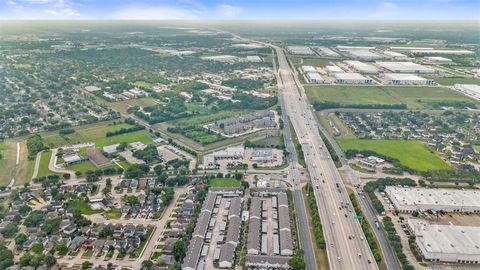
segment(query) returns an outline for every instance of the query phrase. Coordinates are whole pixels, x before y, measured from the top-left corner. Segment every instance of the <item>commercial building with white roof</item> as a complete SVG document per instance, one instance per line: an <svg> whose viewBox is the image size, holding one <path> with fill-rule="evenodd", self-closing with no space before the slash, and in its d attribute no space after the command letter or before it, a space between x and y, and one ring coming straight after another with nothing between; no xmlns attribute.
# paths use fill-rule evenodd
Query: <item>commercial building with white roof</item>
<svg viewBox="0 0 480 270"><path fill-rule="evenodd" d="M398 73L418 73L429 74L433 74L437 72L435 69L429 67L423 66L419 64L411 62L376 62L377 65L391 72Z"/></svg>
<svg viewBox="0 0 480 270"><path fill-rule="evenodd" d="M396 85L432 85L436 83L433 80L424 78L413 74L397 73L385 73L383 76L384 81L389 84Z"/></svg>
<svg viewBox="0 0 480 270"><path fill-rule="evenodd" d="M452 60L448 58L435 56L430 56L432 57L424 57L424 59L430 62L435 63L451 63L452 61Z"/></svg>
<svg viewBox="0 0 480 270"><path fill-rule="evenodd" d="M476 190L437 189L414 187L405 187L389 186L384 190L396 209L401 212L408 213L416 211L428 211L426 210L453 212L461 212L480 213L480 191Z"/></svg>
<svg viewBox="0 0 480 270"><path fill-rule="evenodd" d="M329 74L341 73L346 72L339 67L335 65L328 65L330 66L326 66L326 69Z"/></svg>
<svg viewBox="0 0 480 270"><path fill-rule="evenodd" d="M304 55L315 55L314 51L308 47L306 46L288 46L287 48L289 52L293 54Z"/></svg>
<svg viewBox="0 0 480 270"><path fill-rule="evenodd" d="M461 226L431 223L427 221L419 219L409 219L408 222L409 227L416 237L416 245L426 260L432 261L449 262L469 264L480 264L480 227L476 226Z"/></svg>
<svg viewBox="0 0 480 270"><path fill-rule="evenodd" d="M332 57L339 57L340 55L336 52L326 47L314 47L314 50L318 53L323 56Z"/></svg>
<svg viewBox="0 0 480 270"><path fill-rule="evenodd" d="M371 84L372 80L368 78L367 78L362 75L358 73L335 73L334 76L336 80L334 81L338 84Z"/></svg>
<svg viewBox="0 0 480 270"><path fill-rule="evenodd" d="M382 53L388 57L396 59L405 59L409 57L404 54L398 52L392 51L385 51Z"/></svg>
<svg viewBox="0 0 480 270"><path fill-rule="evenodd" d="M323 83L326 81L323 78L319 73L315 72L310 72L306 73L306 75L307 78L310 83Z"/></svg>
<svg viewBox="0 0 480 270"><path fill-rule="evenodd" d="M455 84L454 87L454 89L465 94L465 95L469 96L478 100L480 100L480 85L470 84Z"/></svg>
<svg viewBox="0 0 480 270"><path fill-rule="evenodd" d="M357 71L361 73L370 74L375 74L379 72L378 68L373 65L365 63L359 61L351 60L347 60L349 61L344 61L346 64L352 67Z"/></svg>
<svg viewBox="0 0 480 270"><path fill-rule="evenodd" d="M316 72L318 71L314 68L316 67L310 66L302 66L302 69L303 73Z"/></svg>

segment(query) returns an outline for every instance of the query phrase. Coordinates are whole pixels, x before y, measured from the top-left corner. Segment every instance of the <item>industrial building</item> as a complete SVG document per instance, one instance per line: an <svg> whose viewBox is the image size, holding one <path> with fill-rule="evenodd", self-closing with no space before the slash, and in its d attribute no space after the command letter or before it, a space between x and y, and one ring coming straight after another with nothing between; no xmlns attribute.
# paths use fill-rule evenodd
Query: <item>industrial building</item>
<svg viewBox="0 0 480 270"><path fill-rule="evenodd" d="M301 68L303 73L306 73L304 74L311 72L316 72L318 71L314 68L316 67L310 66L302 66Z"/></svg>
<svg viewBox="0 0 480 270"><path fill-rule="evenodd" d="M300 55L315 55L314 51L308 47L306 46L288 46L287 49L290 53Z"/></svg>
<svg viewBox="0 0 480 270"><path fill-rule="evenodd" d="M339 67L335 65L328 65L330 66L326 66L325 68L328 73L329 74L331 75L337 73L342 73L346 72Z"/></svg>
<svg viewBox="0 0 480 270"><path fill-rule="evenodd" d="M396 85L434 85L435 83L433 80L424 78L413 74L397 73L384 73L383 76L384 81L389 84Z"/></svg>
<svg viewBox="0 0 480 270"><path fill-rule="evenodd" d="M383 56L377 53L371 51L375 49L375 47L368 47L348 46L337 46L338 49L345 53L354 58L366 60L372 60L381 59L384 57Z"/></svg>
<svg viewBox="0 0 480 270"><path fill-rule="evenodd" d="M438 224L419 219L409 219L408 222L409 229L413 232L416 237L415 245L426 260L434 262L445 262L469 264L480 264L480 227L476 226L458 226L450 224Z"/></svg>
<svg viewBox="0 0 480 270"><path fill-rule="evenodd" d="M335 81L338 84L369 84L373 83L371 79L367 78L362 75L358 73L334 73Z"/></svg>
<svg viewBox="0 0 480 270"><path fill-rule="evenodd" d="M398 212L410 213L416 211L428 211L426 210L453 212L461 212L480 213L480 191L476 190L435 189L411 187L403 187L389 186L384 190Z"/></svg>
<svg viewBox="0 0 480 270"><path fill-rule="evenodd" d="M438 57L432 56L430 57L424 57L425 60L432 63L441 63L439 64L451 63L452 61L453 60L443 57Z"/></svg>
<svg viewBox="0 0 480 270"><path fill-rule="evenodd" d="M326 81L323 78L319 73L315 72L310 72L306 73L306 75L307 78L310 83L323 83Z"/></svg>
<svg viewBox="0 0 480 270"><path fill-rule="evenodd" d="M313 47L314 50L319 54L323 56L330 57L340 57L340 55L336 52L326 47Z"/></svg>
<svg viewBox="0 0 480 270"><path fill-rule="evenodd" d="M376 66L377 65L384 69L394 73L416 73L429 74L433 74L437 72L435 69L429 67L423 66L419 64L411 62L376 62Z"/></svg>
<svg viewBox="0 0 480 270"><path fill-rule="evenodd" d="M384 51L383 54L390 58L392 58L398 60L404 60L408 58L408 56L404 55L404 54L393 51Z"/></svg>
<svg viewBox="0 0 480 270"><path fill-rule="evenodd" d="M365 63L359 61L351 60L347 60L349 61L344 61L345 63L353 68L357 71L364 74L376 74L379 72L378 68L373 65Z"/></svg>
<svg viewBox="0 0 480 270"><path fill-rule="evenodd" d="M460 92L475 99L480 100L480 85L470 84L455 84L454 87L455 90Z"/></svg>

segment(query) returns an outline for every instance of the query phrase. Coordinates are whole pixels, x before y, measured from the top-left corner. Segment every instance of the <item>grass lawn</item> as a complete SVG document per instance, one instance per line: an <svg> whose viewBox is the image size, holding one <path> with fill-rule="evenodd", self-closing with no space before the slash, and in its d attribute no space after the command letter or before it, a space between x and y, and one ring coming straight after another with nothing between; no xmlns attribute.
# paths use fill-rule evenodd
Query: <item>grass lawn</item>
<svg viewBox="0 0 480 270"><path fill-rule="evenodd" d="M77 200L72 202L68 205L68 208L76 209L77 210L82 214L86 215L90 215L100 213L104 212L103 211L102 209L95 210L91 208L87 202L81 200Z"/></svg>
<svg viewBox="0 0 480 270"><path fill-rule="evenodd" d="M480 84L480 80L479 78L459 77L428 77L434 80L436 82L442 85L446 85L463 84Z"/></svg>
<svg viewBox="0 0 480 270"><path fill-rule="evenodd" d="M74 172L79 171L83 174L87 171L96 171L97 169L97 167L87 160L79 163L67 166L66 165L66 169L74 171Z"/></svg>
<svg viewBox="0 0 480 270"><path fill-rule="evenodd" d="M152 106L158 104L158 100L150 97L145 97L141 98L133 99L123 101L113 102L108 103L108 106L117 111L123 113L127 113L127 109L130 107L137 106L143 108L143 107Z"/></svg>
<svg viewBox="0 0 480 270"><path fill-rule="evenodd" d="M0 154L2 155L2 159L0 159L0 185L4 186L9 184L15 172L16 154L16 142L12 140L7 140L0 143Z"/></svg>
<svg viewBox="0 0 480 270"><path fill-rule="evenodd" d="M261 138L257 140L252 140L252 144L253 143L262 147L274 147L281 146L284 144L283 139L281 136L271 136L267 137Z"/></svg>
<svg viewBox="0 0 480 270"><path fill-rule="evenodd" d="M55 174L61 175L60 174L53 172L48 169L49 164L52 154L52 152L50 151L43 151L41 155L38 173L37 176L37 178L44 176L47 176Z"/></svg>
<svg viewBox="0 0 480 270"><path fill-rule="evenodd" d="M309 65L317 67L324 67L328 65L332 60L323 58L304 58L303 60L303 64L301 65Z"/></svg>
<svg viewBox="0 0 480 270"><path fill-rule="evenodd" d="M360 150L369 150L398 159L402 164L416 170L423 171L431 169L450 169L449 165L442 160L435 154L429 151L423 143L419 141L393 140L372 140L344 138L336 138L337 142L343 150L353 149Z"/></svg>
<svg viewBox="0 0 480 270"><path fill-rule="evenodd" d="M124 142L129 143L139 141L145 144L149 144L153 143L153 140L149 137L148 132L149 131L143 130L139 130L141 131L137 131L123 134L109 137L105 137L99 138L95 140L95 143L97 147L103 147L108 145L120 143Z"/></svg>
<svg viewBox="0 0 480 270"><path fill-rule="evenodd" d="M148 88L148 89L152 88L152 84L148 82L144 81L135 81L137 82L129 83L133 86L135 86L141 88Z"/></svg>
<svg viewBox="0 0 480 270"><path fill-rule="evenodd" d="M89 125L81 126L74 128L75 132L64 136L60 136L58 132L50 132L43 135L44 144L53 147L59 147L64 145L91 142L101 138L105 138L107 132L112 132L124 128L128 128L133 126L123 123L113 125L112 122L102 122Z"/></svg>
<svg viewBox="0 0 480 270"><path fill-rule="evenodd" d="M82 258L90 258L93 254L93 249L91 248L89 249L82 254Z"/></svg>
<svg viewBox="0 0 480 270"><path fill-rule="evenodd" d="M473 147L476 152L479 153L480 153L480 145L474 145Z"/></svg>
<svg viewBox="0 0 480 270"><path fill-rule="evenodd" d="M121 217L122 213L121 214L121 209L117 208L113 208L109 211L105 212L106 217L109 219L119 219Z"/></svg>
<svg viewBox="0 0 480 270"><path fill-rule="evenodd" d="M342 86L338 85L334 86L312 86L306 85L305 89L307 96L312 103L318 101L329 101L347 105L356 104L398 104L405 103L409 109L421 109L429 106L428 103L444 101L459 101L472 102L473 100L454 91L446 88L436 87L407 87L385 86Z"/></svg>
<svg viewBox="0 0 480 270"><path fill-rule="evenodd" d="M214 188L234 187L240 187L241 185L241 181L231 178L218 178L210 180L210 186Z"/></svg>

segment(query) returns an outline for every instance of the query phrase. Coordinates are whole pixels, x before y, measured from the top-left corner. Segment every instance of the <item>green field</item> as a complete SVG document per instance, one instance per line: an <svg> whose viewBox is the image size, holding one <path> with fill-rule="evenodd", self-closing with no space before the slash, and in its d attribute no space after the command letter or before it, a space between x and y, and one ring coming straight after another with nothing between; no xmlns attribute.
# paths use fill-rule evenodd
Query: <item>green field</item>
<svg viewBox="0 0 480 270"><path fill-rule="evenodd" d="M92 162L88 161L84 161L79 163L67 166L66 169L71 170L76 172L78 171L83 173L81 174L85 174L88 171L95 171L100 169L113 168L117 168L117 164L113 164L109 166L101 168L97 168Z"/></svg>
<svg viewBox="0 0 480 270"><path fill-rule="evenodd" d="M434 87L407 87L385 86L338 86L305 86L305 90L308 97L311 102L319 102L326 101L349 105L356 104L407 104L408 109L421 109L429 107L429 103L436 102L454 101L467 102L475 101L454 91L446 88Z"/></svg>
<svg viewBox="0 0 480 270"><path fill-rule="evenodd" d="M12 178L15 170L16 154L16 145L14 141L8 140L0 143L0 153L4 156L0 160L0 173L0 185L8 185Z"/></svg>
<svg viewBox="0 0 480 270"><path fill-rule="evenodd" d="M480 84L480 80L479 78L459 77L430 77L428 78L432 79L439 84L444 85L464 84Z"/></svg>
<svg viewBox="0 0 480 270"><path fill-rule="evenodd" d="M304 58L303 60L303 64L301 65L309 65L317 67L324 67L330 64L328 63L332 61L333 60L322 58Z"/></svg>
<svg viewBox="0 0 480 270"><path fill-rule="evenodd" d="M71 134L63 136L60 136L58 132L54 132L44 135L43 138L45 144L51 147L59 147L64 145L91 142L101 138L105 138L107 132L112 132L124 128L128 128L133 126L123 123L114 125L106 123L98 123L95 124L84 126L75 127L75 132Z"/></svg>
<svg viewBox="0 0 480 270"><path fill-rule="evenodd" d="M476 152L479 153L480 153L480 145L474 145L473 147Z"/></svg>
<svg viewBox="0 0 480 270"><path fill-rule="evenodd" d="M241 186L241 182L238 180L231 178L217 178L215 179L210 180L210 186L214 188L235 187L239 187Z"/></svg>
<svg viewBox="0 0 480 270"><path fill-rule="evenodd" d="M52 152L50 151L44 151L43 153L42 151L37 178L54 174L58 174L53 172L48 169L49 164L52 154Z"/></svg>
<svg viewBox="0 0 480 270"><path fill-rule="evenodd" d="M112 102L108 103L109 108L110 107L114 110L123 113L127 113L127 109L130 107L137 106L143 108L143 107L152 106L159 103L156 99L149 97L144 97L142 98L133 99L122 101Z"/></svg>
<svg viewBox="0 0 480 270"><path fill-rule="evenodd" d="M144 81L135 81L137 82L129 83L133 86L140 87L138 88L150 89L152 88L152 84L148 82Z"/></svg>
<svg viewBox="0 0 480 270"><path fill-rule="evenodd" d="M117 208L113 208L109 211L105 212L106 217L109 219L118 219L122 216L121 209Z"/></svg>
<svg viewBox="0 0 480 270"><path fill-rule="evenodd" d="M123 134L114 136L108 137L99 138L95 140L95 143L97 147L103 147L108 145L120 143L124 142L129 143L138 141L141 142L145 144L149 144L153 143L153 141L146 130L139 130L141 131L137 131Z"/></svg>
<svg viewBox="0 0 480 270"><path fill-rule="evenodd" d="M431 152L419 141L393 140L368 140L362 139L340 138L336 138L337 142L343 150L353 149L358 150L371 150L383 155L398 159L402 164L416 170L423 171L433 169L450 169L449 165L442 160L435 154Z"/></svg>
<svg viewBox="0 0 480 270"><path fill-rule="evenodd" d="M70 208L78 210L81 214L86 215L90 215L94 214L101 213L104 211L102 209L94 210L90 207L88 203L82 200L77 200L70 203L69 202L68 208Z"/></svg>

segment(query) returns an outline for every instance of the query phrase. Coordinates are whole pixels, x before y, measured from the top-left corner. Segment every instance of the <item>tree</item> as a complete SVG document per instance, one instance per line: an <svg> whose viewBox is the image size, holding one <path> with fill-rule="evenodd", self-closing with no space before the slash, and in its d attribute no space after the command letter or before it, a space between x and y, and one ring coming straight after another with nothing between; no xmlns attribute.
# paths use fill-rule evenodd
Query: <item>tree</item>
<svg viewBox="0 0 480 270"><path fill-rule="evenodd" d="M149 260L146 260L142 262L142 269L149 270L153 267L153 262Z"/></svg>
<svg viewBox="0 0 480 270"><path fill-rule="evenodd" d="M43 232L44 232L48 235L52 234L58 231L60 228L61 221L60 218L56 218L54 219L46 220L42 226L41 228Z"/></svg>
<svg viewBox="0 0 480 270"><path fill-rule="evenodd" d="M28 239L28 236L27 235L23 233L20 233L16 235L15 239L15 243L17 247L18 248L22 246Z"/></svg>
<svg viewBox="0 0 480 270"><path fill-rule="evenodd" d="M13 252L8 249L5 245L1 244L0 245L0 269L6 269L14 265L14 260L13 262L14 257Z"/></svg>
<svg viewBox="0 0 480 270"><path fill-rule="evenodd" d="M37 254L38 254L42 253L44 249L43 244L39 243L34 243L31 248L31 251Z"/></svg>
<svg viewBox="0 0 480 270"><path fill-rule="evenodd" d="M24 222L24 225L28 227L38 227L43 220L44 218L44 214L42 211L36 210L34 211L32 211L27 217Z"/></svg>
<svg viewBox="0 0 480 270"><path fill-rule="evenodd" d="M15 236L15 235L18 231L18 224L14 223L16 222L12 222L8 224L1 230L1 234L6 238L11 238Z"/></svg>
<svg viewBox="0 0 480 270"><path fill-rule="evenodd" d="M82 269L86 270L89 269L90 269L91 265L91 263L87 261L86 261L82 263Z"/></svg>
<svg viewBox="0 0 480 270"><path fill-rule="evenodd" d="M299 250L297 254L291 259L290 259L288 263L293 270L302 270L306 269L306 265L303 258L303 251L301 250Z"/></svg>
<svg viewBox="0 0 480 270"><path fill-rule="evenodd" d="M68 249L66 245L64 244L57 244L54 248L55 251L58 252L59 255L62 256L66 255L68 253Z"/></svg>
<svg viewBox="0 0 480 270"><path fill-rule="evenodd" d="M56 264L57 261L56 260L54 256L50 254L46 255L43 259L44 265L45 263L47 267L51 267Z"/></svg>
<svg viewBox="0 0 480 270"><path fill-rule="evenodd" d="M19 259L19 265L22 266L29 266L34 256L28 252L24 253Z"/></svg>
<svg viewBox="0 0 480 270"><path fill-rule="evenodd" d="M186 254L186 246L184 240L177 240L174 245L172 251L174 257L176 261L181 261L181 260Z"/></svg>

